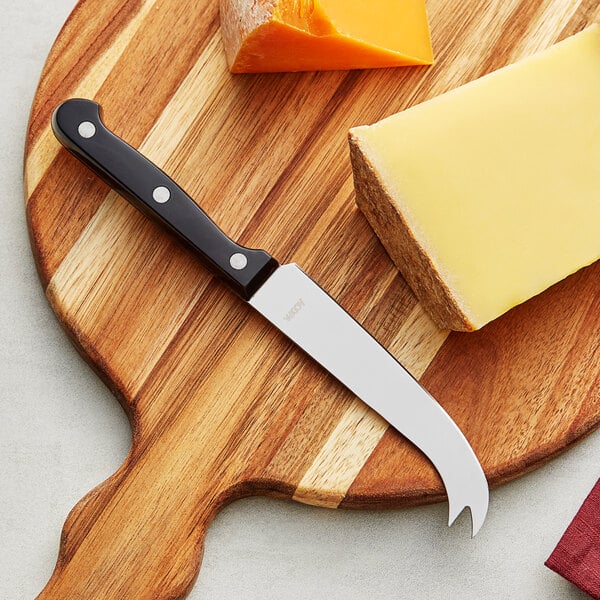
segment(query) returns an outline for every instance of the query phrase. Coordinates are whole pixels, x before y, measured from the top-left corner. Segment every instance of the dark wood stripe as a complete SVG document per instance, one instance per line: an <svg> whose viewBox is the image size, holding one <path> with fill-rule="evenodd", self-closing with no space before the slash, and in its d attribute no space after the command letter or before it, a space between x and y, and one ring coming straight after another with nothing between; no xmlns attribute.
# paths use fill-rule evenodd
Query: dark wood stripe
<svg viewBox="0 0 600 600"><path fill-rule="evenodd" d="M30 236L38 270L42 284L45 288L67 254L71 249L110 191L108 187L65 150L61 149L27 204L27 216ZM65 226L68 217L69 226ZM85 197L85 202L80 201Z"/></svg>

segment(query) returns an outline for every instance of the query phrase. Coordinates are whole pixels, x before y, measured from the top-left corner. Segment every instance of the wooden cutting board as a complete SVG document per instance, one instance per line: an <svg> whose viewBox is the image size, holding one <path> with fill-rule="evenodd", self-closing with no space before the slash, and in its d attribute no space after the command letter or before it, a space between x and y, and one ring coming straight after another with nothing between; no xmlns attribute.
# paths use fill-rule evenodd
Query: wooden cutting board
<svg viewBox="0 0 600 600"><path fill-rule="evenodd" d="M33 105L27 139L25 172L27 209L33 249L48 299L74 343L121 400L133 426L133 448L122 467L76 506L65 524L56 571L39 598L168 599L185 597L198 571L206 526L223 505L244 495L265 494L330 507L360 508L399 507L445 499L440 479L424 457L203 269L193 256L108 189L57 144L50 130L50 115L59 102L69 97L91 97L102 104L107 125L172 175L232 237L249 246L266 248L281 262L296 261L401 360L441 402L469 438L493 487L537 467L599 425L600 263L586 268L476 333L450 334L435 328L415 300L355 204L346 137L350 126L369 123L467 82L578 31L600 17L598 0L428 0L436 66L368 71L232 76L226 71L216 0L81 0L51 50Z"/></svg>

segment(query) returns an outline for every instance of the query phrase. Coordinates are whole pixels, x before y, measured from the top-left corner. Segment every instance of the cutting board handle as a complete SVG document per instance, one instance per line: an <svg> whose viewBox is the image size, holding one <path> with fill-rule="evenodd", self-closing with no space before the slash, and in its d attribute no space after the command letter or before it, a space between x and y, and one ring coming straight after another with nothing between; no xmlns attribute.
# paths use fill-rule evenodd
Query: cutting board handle
<svg viewBox="0 0 600 600"><path fill-rule="evenodd" d="M236 496L235 487L225 482L227 476L217 482L214 470L217 457L206 456L204 472L198 465L183 461L181 453L174 452L156 451L153 446L144 444L149 450L144 454L132 451L126 462L116 473L81 500L70 513L63 527L57 564L49 581L37 600L175 600L187 596L195 581L200 567L205 533L208 525L220 507ZM182 471L190 471L182 478Z"/></svg>

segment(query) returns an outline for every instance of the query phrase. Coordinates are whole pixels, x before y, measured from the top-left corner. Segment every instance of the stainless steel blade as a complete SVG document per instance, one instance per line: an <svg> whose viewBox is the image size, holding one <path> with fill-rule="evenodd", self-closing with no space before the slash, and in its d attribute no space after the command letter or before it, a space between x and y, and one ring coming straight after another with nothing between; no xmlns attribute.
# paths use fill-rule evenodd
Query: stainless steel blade
<svg viewBox="0 0 600 600"><path fill-rule="evenodd" d="M278 268L249 301L251 305L410 441L423 451L438 471L446 488L449 501L449 526L467 505L471 511L472 535L476 534L484 522L488 507L488 485L480 464L470 445L456 424L428 392L406 371L404 367L322 289L295 264L288 264Z"/></svg>

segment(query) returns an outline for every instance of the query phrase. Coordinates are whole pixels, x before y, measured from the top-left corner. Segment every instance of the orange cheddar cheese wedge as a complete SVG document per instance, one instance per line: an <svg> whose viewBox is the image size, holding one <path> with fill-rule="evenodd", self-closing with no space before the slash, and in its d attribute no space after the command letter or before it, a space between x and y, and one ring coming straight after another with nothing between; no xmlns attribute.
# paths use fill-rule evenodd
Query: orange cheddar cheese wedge
<svg viewBox="0 0 600 600"><path fill-rule="evenodd" d="M221 28L229 69L235 73L328 70L432 64L433 56L424 0L380 0L376 3L366 0L220 0Z"/></svg>

